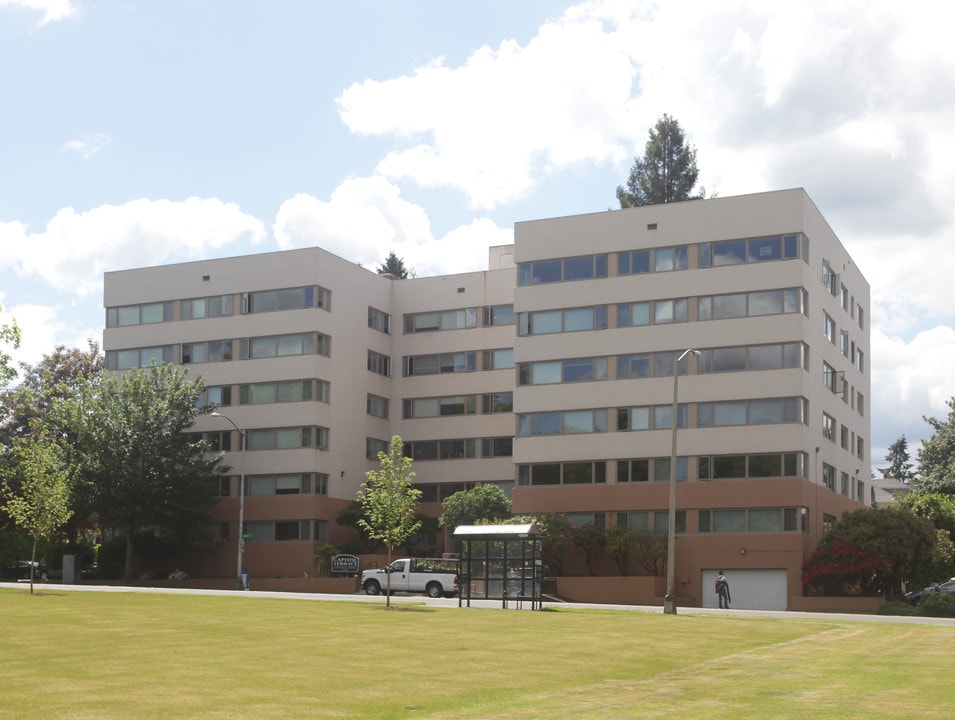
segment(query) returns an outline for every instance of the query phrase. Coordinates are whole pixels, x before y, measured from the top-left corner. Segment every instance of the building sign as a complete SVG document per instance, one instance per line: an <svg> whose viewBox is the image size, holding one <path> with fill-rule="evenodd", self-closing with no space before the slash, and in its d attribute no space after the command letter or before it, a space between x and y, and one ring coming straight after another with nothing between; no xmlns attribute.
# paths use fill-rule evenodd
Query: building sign
<svg viewBox="0 0 955 720"><path fill-rule="evenodd" d="M359 570L359 557L348 554L339 554L331 558L331 571L334 573L357 573Z"/></svg>

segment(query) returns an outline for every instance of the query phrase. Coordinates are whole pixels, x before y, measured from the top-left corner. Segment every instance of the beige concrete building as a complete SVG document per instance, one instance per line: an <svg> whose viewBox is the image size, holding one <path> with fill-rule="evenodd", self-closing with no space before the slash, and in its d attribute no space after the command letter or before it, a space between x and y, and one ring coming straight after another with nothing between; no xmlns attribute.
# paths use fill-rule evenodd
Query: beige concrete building
<svg viewBox="0 0 955 720"><path fill-rule="evenodd" d="M237 536L239 472L246 473L246 559L253 576L299 576L312 568L311 557L321 542L348 543L349 537L333 518L351 500L392 433L405 439L428 510L436 514L449 493L486 482L499 483L513 498L515 513L561 512L577 522L666 530L675 357L695 348L680 367L677 421L677 592L680 604L716 605L711 579L719 568L727 572L737 607L784 608L803 591L798 570L828 523L869 498L869 285L803 190L789 190L518 223L513 246L492 248L489 271L403 280L378 275L317 248L106 273L104 346L111 370L147 365L152 358L183 364L206 379L209 401L248 435L247 452L239 453L239 436L223 418L203 417L201 429L221 444L236 475L224 484L216 513L231 548ZM226 551L207 570L227 577L235 568L235 556Z"/></svg>

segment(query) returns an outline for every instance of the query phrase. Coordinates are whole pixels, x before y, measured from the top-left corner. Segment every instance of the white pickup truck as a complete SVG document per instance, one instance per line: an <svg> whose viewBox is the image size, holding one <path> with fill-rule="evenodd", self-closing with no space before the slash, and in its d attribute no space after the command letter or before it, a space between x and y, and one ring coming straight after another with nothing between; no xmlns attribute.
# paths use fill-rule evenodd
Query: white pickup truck
<svg viewBox="0 0 955 720"><path fill-rule="evenodd" d="M387 590L389 574L391 592L426 593L429 597L436 598L443 596L452 597L459 592L459 584L456 561L427 558L404 558L393 561L388 567L364 570L361 576L361 588L367 595L376 595Z"/></svg>

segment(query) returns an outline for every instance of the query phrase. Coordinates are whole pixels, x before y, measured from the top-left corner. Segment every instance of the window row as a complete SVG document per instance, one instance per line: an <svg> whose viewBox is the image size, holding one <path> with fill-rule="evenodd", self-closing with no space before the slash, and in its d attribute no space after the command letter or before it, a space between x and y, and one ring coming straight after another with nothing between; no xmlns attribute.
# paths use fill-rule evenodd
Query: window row
<svg viewBox="0 0 955 720"><path fill-rule="evenodd" d="M481 398L481 410L483 414L504 413L513 412L513 391L503 391L498 393L488 393L481 395L465 395L428 398L403 399L403 419L410 419L477 414L478 398Z"/></svg>
<svg viewBox="0 0 955 720"><path fill-rule="evenodd" d="M245 523L244 534L250 536L250 542L279 542L302 541L327 542L327 520L283 520L281 521L250 521Z"/></svg>
<svg viewBox="0 0 955 720"><path fill-rule="evenodd" d="M302 448L315 448L321 450L327 450L329 446L329 429L321 426L307 426L303 427L249 429L245 432L246 444L246 449L250 451L267 450L278 450Z"/></svg>
<svg viewBox="0 0 955 720"><path fill-rule="evenodd" d="M697 244L697 267L703 268L792 259L801 259L808 263L808 239L802 232L782 235ZM518 286L524 286L608 277L608 254L598 254L540 260L518 264ZM616 253L617 275L622 276L690 269L689 245L624 251Z"/></svg>
<svg viewBox="0 0 955 720"><path fill-rule="evenodd" d="M320 286L304 287L240 293L240 311L244 314L318 307L330 311L331 291ZM174 301L165 301L107 308L106 315L106 327L112 328L174 321ZM179 320L186 320L232 316L234 312L235 296L228 294L188 299L179 301Z"/></svg>
<svg viewBox="0 0 955 720"><path fill-rule="evenodd" d="M523 486L558 485L569 484L598 484L606 482L606 461L586 461L580 462L521 464L517 467L518 485Z"/></svg>
<svg viewBox="0 0 955 720"><path fill-rule="evenodd" d="M698 510L698 533L771 533L794 532L808 533L808 510L804 507L793 507L791 508L760 508L705 510Z"/></svg>
<svg viewBox="0 0 955 720"><path fill-rule="evenodd" d="M294 495L303 494L328 495L328 473L299 473L295 474L251 475L246 477L247 493L252 496Z"/></svg>
<svg viewBox="0 0 955 720"><path fill-rule="evenodd" d="M402 360L404 376L415 376L450 373L473 372L478 369L478 351L460 352L410 356L404 356ZM485 370L502 369L510 369L514 367L513 348L502 348L500 349L480 351L481 359L481 369Z"/></svg>
<svg viewBox="0 0 955 720"><path fill-rule="evenodd" d="M243 384L238 385L237 399L239 405L254 404L265 404L316 400L325 403L329 403L330 385L327 381L317 379L279 381ZM235 398L233 385L207 386L199 398L198 407L217 406L231 406Z"/></svg>
<svg viewBox="0 0 955 720"><path fill-rule="evenodd" d="M314 354L330 356L331 337L318 333L303 333L239 339L239 358L244 360ZM107 368L111 370L125 370L158 364L175 362L175 345L106 351ZM185 343L179 346L179 361L183 364L232 361L234 357L235 340L218 340L195 343Z"/></svg>

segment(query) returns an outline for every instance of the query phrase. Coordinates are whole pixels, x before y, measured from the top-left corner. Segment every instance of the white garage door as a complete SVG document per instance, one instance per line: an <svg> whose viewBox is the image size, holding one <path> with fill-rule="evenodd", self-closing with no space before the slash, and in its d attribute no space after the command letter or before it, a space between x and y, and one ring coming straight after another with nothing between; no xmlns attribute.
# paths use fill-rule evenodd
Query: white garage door
<svg viewBox="0 0 955 720"><path fill-rule="evenodd" d="M787 574L785 569L735 570L728 568L722 568L729 584L731 600L730 607L736 609L787 610ZM718 597L713 586L719 570L702 570L702 607L718 608Z"/></svg>

